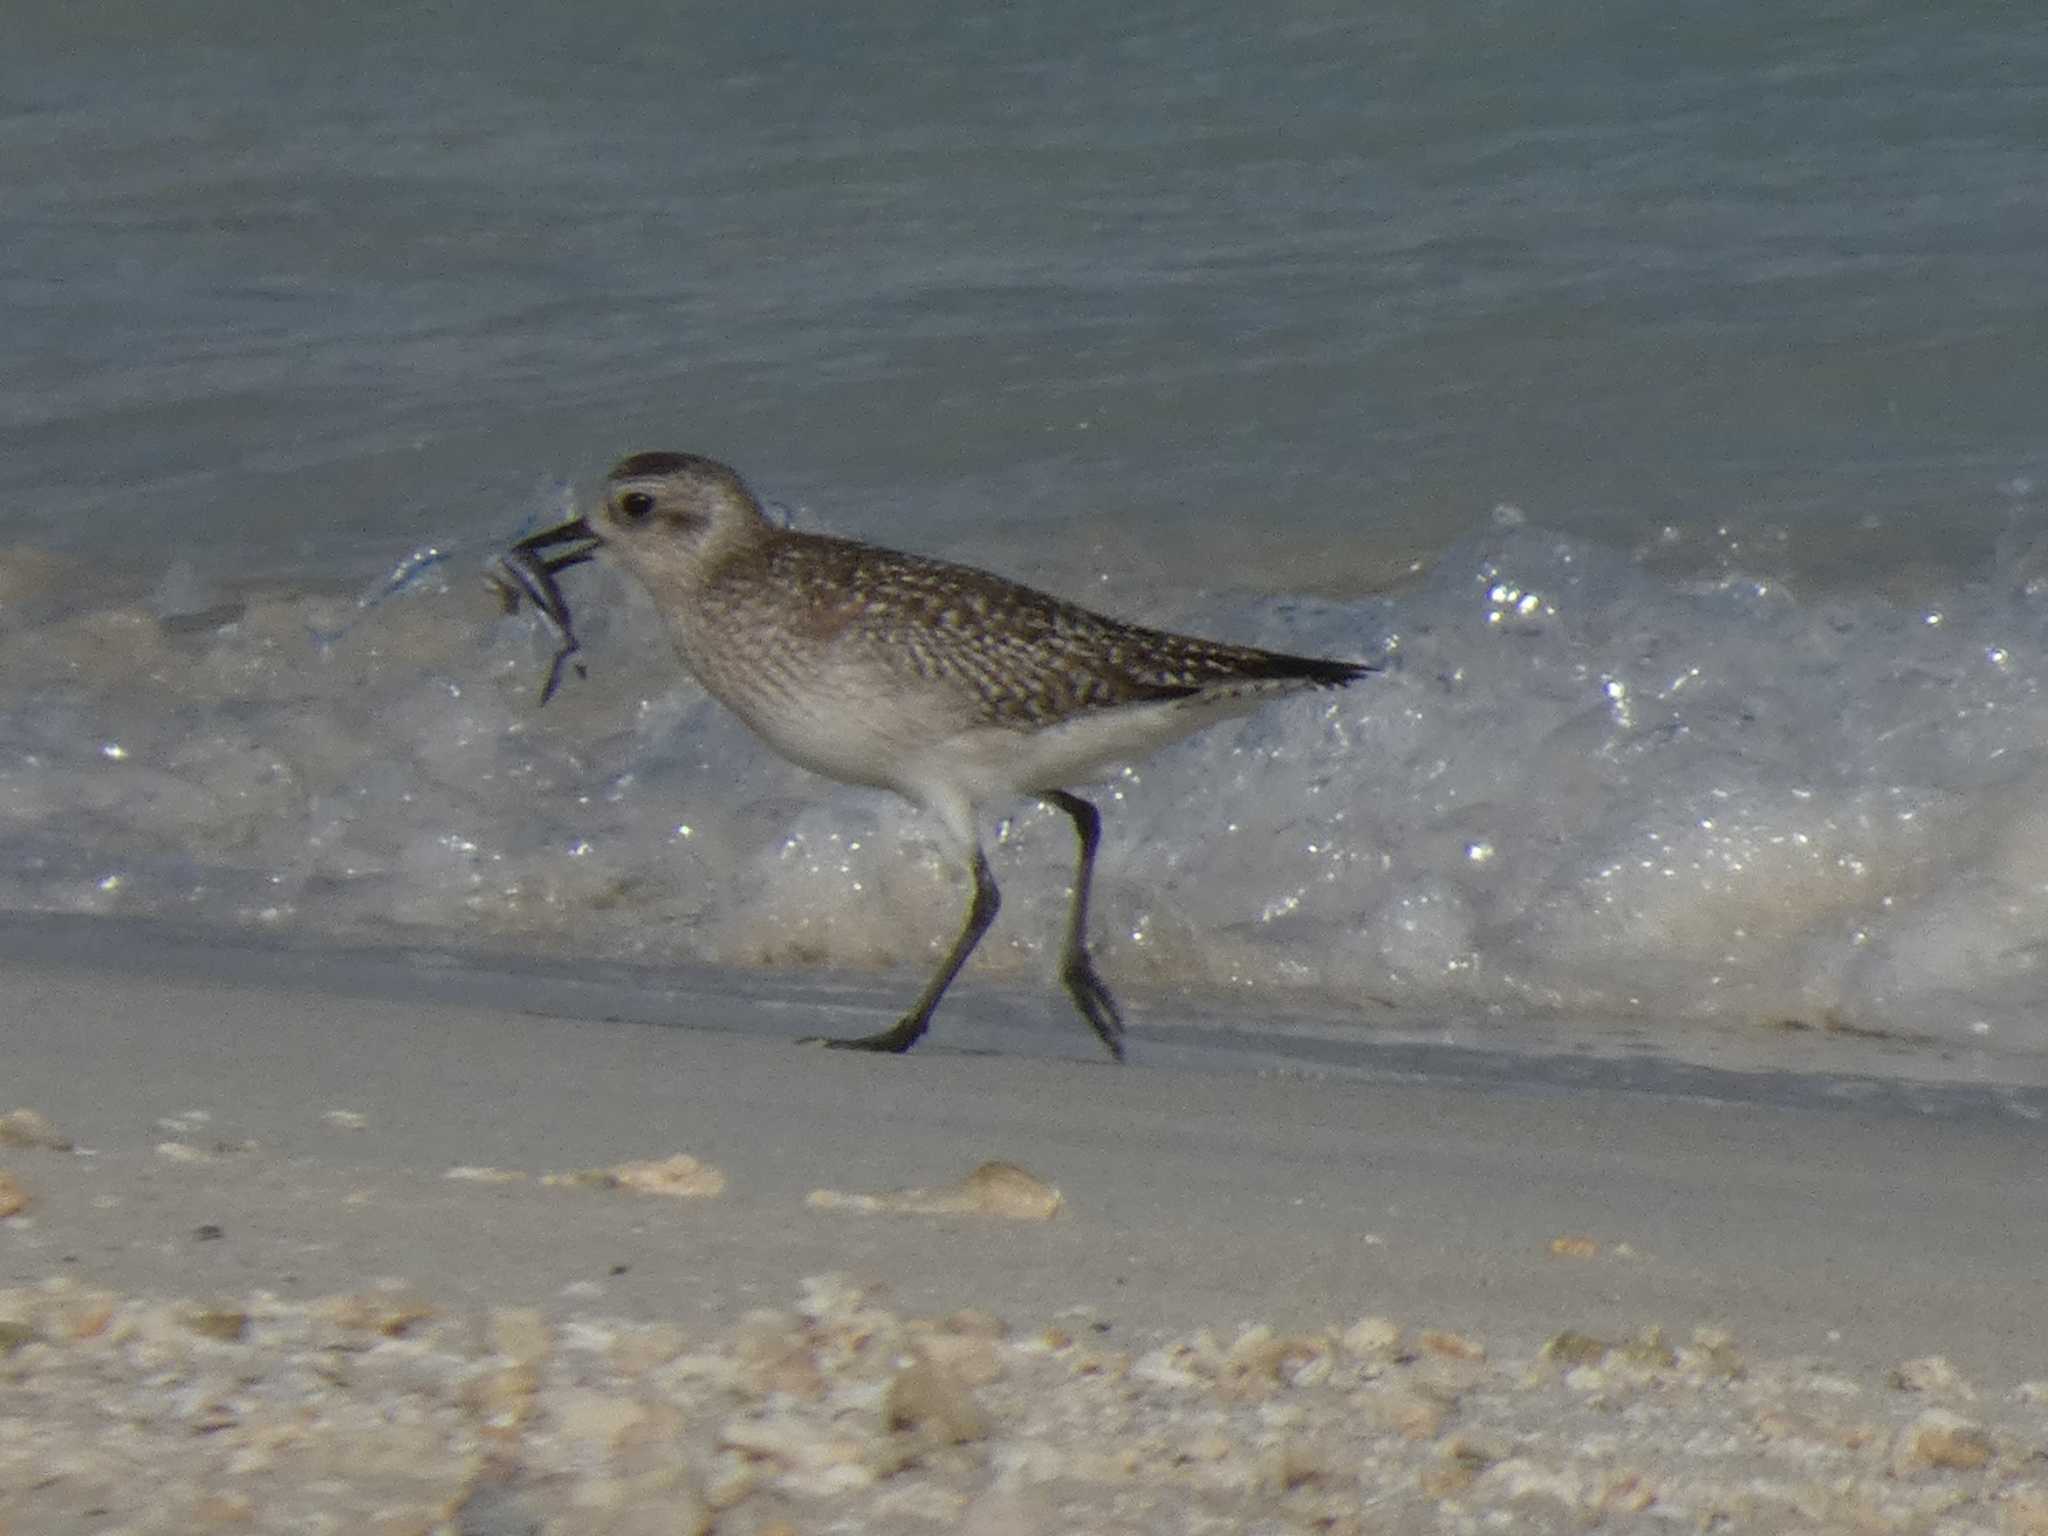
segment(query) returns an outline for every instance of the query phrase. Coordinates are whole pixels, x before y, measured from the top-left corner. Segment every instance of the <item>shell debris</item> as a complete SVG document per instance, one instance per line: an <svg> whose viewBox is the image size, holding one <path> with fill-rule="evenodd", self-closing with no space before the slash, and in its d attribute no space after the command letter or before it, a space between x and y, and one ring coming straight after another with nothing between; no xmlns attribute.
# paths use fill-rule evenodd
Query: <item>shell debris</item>
<svg viewBox="0 0 2048 1536"><path fill-rule="evenodd" d="M860 1194L818 1188L806 1196L805 1205L813 1210L928 1215L977 1215L1036 1222L1051 1220L1064 1204L1060 1190L1013 1163L991 1159L955 1183L934 1188L913 1188L878 1194Z"/></svg>
<svg viewBox="0 0 2048 1536"><path fill-rule="evenodd" d="M227 1531L284 1536L318 1528L416 1536L442 1530L604 1536L862 1530L1028 1536L1071 1530L1166 1536L1232 1531L1504 1530L1657 1536L1678 1530L2048 1533L2038 1385L1979 1381L1968 1414L1869 1369L1841 1375L1810 1358L1752 1359L1733 1377L1704 1359L1735 1341L1706 1326L1682 1349L1637 1346L1653 1328L1597 1352L1590 1333L1477 1340L1444 1327L1284 1318L1174 1332L1131 1320L1129 1370L1083 1368L1084 1345L1041 1317L1017 1327L972 1306L930 1317L897 1313L854 1276L819 1275L777 1310L726 1301L678 1323L506 1303L443 1312L396 1277L351 1294L296 1300L260 1291L195 1299L115 1295L60 1276L0 1292L0 1531ZM1957 1392L1929 1337L1897 1373ZM1126 1327L1085 1302L1055 1314L1077 1328Z"/></svg>
<svg viewBox="0 0 2048 1536"><path fill-rule="evenodd" d="M525 1171L477 1165L457 1165L446 1170L442 1176L446 1180L462 1182L487 1183L513 1183L526 1181L529 1176Z"/></svg>
<svg viewBox="0 0 2048 1536"><path fill-rule="evenodd" d="M75 1145L72 1139L59 1133L47 1118L32 1108L18 1108L0 1116L0 1146L60 1151L72 1151Z"/></svg>
<svg viewBox="0 0 2048 1536"><path fill-rule="evenodd" d="M540 1182L549 1187L590 1187L677 1198L715 1198L724 1192L728 1178L723 1171L688 1154L676 1154L667 1158L623 1162L607 1167L544 1175Z"/></svg>

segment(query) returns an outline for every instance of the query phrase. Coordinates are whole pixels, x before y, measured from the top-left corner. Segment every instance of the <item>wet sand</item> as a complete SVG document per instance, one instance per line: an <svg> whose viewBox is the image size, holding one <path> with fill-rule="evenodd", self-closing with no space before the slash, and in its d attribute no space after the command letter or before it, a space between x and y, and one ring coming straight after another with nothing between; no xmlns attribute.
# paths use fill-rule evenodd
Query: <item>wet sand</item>
<svg viewBox="0 0 2048 1536"><path fill-rule="evenodd" d="M2048 1140L2038 1091L1388 1048L1377 1052L1141 1016L1129 1068L1094 1060L1086 1033L1031 996L967 989L919 1053L880 1060L796 1047L798 1033L866 1027L896 993L886 984L778 984L704 975L653 998L491 966L345 964L197 948L92 942L119 929L28 927L0 939L0 1113L0 1165L25 1207L0 1222L0 1531L538 1531L1475 1529L1506 1512L1517 1529L1644 1528L2048 1531ZM601 1019L664 1011L679 1028Z"/></svg>

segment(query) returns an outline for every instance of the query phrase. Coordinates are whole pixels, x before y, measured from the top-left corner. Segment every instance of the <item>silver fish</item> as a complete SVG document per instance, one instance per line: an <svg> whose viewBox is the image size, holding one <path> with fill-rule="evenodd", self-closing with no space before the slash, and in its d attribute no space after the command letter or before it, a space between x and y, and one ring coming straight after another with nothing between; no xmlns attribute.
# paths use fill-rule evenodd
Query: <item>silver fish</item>
<svg viewBox="0 0 2048 1536"><path fill-rule="evenodd" d="M557 644L539 702L544 706L559 688L564 668L580 650L580 642L574 632L570 608L555 579L559 572L590 560L600 541L580 518L539 532L518 541L486 566L485 577L509 615L517 612L522 601L530 601ZM574 665L579 678L588 674L579 661Z"/></svg>

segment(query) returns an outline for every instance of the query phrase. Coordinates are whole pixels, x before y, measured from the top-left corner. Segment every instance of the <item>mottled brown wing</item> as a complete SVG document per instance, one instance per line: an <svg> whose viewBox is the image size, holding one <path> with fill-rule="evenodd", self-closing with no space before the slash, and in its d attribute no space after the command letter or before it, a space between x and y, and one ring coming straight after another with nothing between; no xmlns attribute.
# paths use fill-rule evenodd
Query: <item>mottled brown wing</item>
<svg viewBox="0 0 2048 1536"><path fill-rule="evenodd" d="M808 537L802 560L789 560L777 574L779 586L800 591L821 639L859 614L866 641L886 648L929 680L952 684L977 704L985 724L1037 726L1095 709L1185 697L1225 684L1292 681L1338 687L1371 669L1355 664L1291 656L1130 625L973 568L844 540Z"/></svg>

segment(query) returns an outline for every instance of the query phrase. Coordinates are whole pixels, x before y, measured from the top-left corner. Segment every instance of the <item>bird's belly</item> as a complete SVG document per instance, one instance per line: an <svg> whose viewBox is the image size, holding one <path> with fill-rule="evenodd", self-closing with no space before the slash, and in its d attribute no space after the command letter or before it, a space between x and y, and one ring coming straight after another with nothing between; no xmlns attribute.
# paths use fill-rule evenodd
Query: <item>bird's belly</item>
<svg viewBox="0 0 2048 1536"><path fill-rule="evenodd" d="M981 702L970 690L925 680L877 677L872 667L837 664L827 651L755 654L747 667L708 665L717 652L693 657L684 651L704 685L777 752L801 766L834 780L895 790L916 802L935 807L977 804L1094 782L1108 773L1198 729L1258 707L1266 691L1218 692L1094 709L1041 723L990 723Z"/></svg>
<svg viewBox="0 0 2048 1536"><path fill-rule="evenodd" d="M905 770L931 751L936 735L929 722L909 711L850 695L808 691L769 698L753 695L722 698L749 727L778 753L808 770L839 781L912 793L908 786L917 776Z"/></svg>
<svg viewBox="0 0 2048 1536"><path fill-rule="evenodd" d="M1088 712L1053 725L1029 730L982 726L936 743L927 763L939 776L979 802L1089 784L1126 764L1137 762L1160 748L1220 720L1248 712L1257 701L1209 697L1145 703Z"/></svg>

